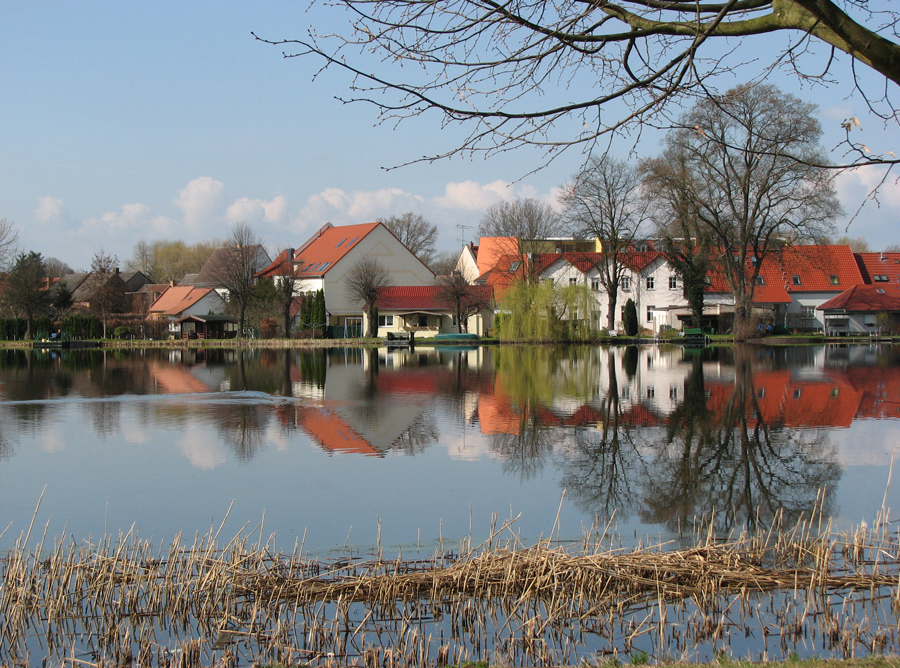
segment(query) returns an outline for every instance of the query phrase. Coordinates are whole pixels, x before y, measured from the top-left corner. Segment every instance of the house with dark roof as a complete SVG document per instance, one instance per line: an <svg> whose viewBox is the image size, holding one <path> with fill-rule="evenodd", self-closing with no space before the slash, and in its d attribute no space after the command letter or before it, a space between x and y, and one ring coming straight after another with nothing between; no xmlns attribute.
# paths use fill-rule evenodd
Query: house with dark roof
<svg viewBox="0 0 900 668"><path fill-rule="evenodd" d="M325 296L326 312L329 325L347 333L357 331L363 324L363 305L346 292L347 275L364 256L374 258L389 271L392 286L434 286L435 274L411 252L380 222L364 224L341 226L325 225L296 250L288 249L279 254L273 262L256 274L258 278L271 277L277 281L281 276L292 275L296 279L295 295L322 290Z"/></svg>

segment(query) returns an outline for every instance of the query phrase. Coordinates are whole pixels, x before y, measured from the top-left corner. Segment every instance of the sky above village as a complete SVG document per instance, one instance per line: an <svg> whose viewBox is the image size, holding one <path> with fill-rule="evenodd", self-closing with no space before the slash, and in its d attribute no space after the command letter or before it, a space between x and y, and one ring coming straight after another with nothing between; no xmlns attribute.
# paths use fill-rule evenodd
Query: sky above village
<svg viewBox="0 0 900 668"><path fill-rule="evenodd" d="M558 189L577 171L585 156L575 149L534 173L546 160L540 151L524 149L489 158L455 159L384 169L451 148L460 136L458 130L442 128L436 112L396 126L375 126L376 110L363 104L345 105L334 98L347 94L347 78L336 73L311 81L319 63L310 59L283 59L280 50L254 40L251 31L270 40L303 36L313 23L321 32L346 18L321 4L266 2L49 3L37 1L0 3L0 22L8 28L0 45L0 134L0 216L15 223L22 246L84 270L97 250L116 255L124 266L138 240L182 240L189 243L225 237L236 222L250 223L271 251L298 246L327 221L336 225L368 222L413 210L439 226L439 250L458 251L462 241L472 240L485 208L504 199L535 197L557 206ZM855 115L863 126L858 136L876 151L900 153L900 131L871 116L846 82L810 90L787 78L775 82L794 95L818 103L826 148L841 141L840 121ZM900 187L891 176L880 190L879 203L869 204L852 223L846 234L865 237L874 251L900 240L895 228L900 210ZM847 215L838 221L838 236L883 173L871 168L841 175L837 187ZM626 159L657 155L660 135L647 132L636 149L631 138L613 144L613 152ZM846 64L836 74L850 78Z"/></svg>

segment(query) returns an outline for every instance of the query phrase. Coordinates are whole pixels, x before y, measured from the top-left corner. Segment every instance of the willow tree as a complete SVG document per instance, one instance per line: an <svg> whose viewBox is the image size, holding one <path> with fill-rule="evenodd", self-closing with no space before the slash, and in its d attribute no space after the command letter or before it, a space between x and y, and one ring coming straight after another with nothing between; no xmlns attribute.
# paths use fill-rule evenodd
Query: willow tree
<svg viewBox="0 0 900 668"><path fill-rule="evenodd" d="M597 301L589 289L582 285L570 285L560 286L551 281L523 281L514 282L500 300L498 338L509 341L562 341L591 340L596 337Z"/></svg>

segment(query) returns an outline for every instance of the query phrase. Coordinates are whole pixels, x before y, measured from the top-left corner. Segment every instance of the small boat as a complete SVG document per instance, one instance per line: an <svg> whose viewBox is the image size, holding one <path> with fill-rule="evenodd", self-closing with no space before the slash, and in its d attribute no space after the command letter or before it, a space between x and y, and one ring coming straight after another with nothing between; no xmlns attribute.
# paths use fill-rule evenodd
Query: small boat
<svg viewBox="0 0 900 668"><path fill-rule="evenodd" d="M472 333L446 333L442 334L438 334L431 339L436 342L449 342L472 341L478 340L480 339L479 335Z"/></svg>

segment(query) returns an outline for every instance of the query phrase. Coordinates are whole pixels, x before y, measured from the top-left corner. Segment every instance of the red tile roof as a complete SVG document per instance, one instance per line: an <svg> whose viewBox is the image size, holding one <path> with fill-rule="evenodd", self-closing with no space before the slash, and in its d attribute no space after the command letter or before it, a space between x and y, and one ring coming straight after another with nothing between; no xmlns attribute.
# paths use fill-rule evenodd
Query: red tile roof
<svg viewBox="0 0 900 668"><path fill-rule="evenodd" d="M380 291L377 303L378 308L383 311L392 311L415 310L419 311L438 310L445 310L450 306L441 296L442 286L390 286ZM487 285L479 286L470 286L473 293L479 294L486 299L490 299L492 292L491 286Z"/></svg>
<svg viewBox="0 0 900 668"><path fill-rule="evenodd" d="M896 284L900 283L900 253L856 253L855 255L859 268L866 283L889 283Z"/></svg>
<svg viewBox="0 0 900 668"><path fill-rule="evenodd" d="M481 237L478 246L473 247L476 257L479 274L483 274L495 267L501 257L519 253L519 240L515 237Z"/></svg>
<svg viewBox="0 0 900 668"><path fill-rule="evenodd" d="M818 310L841 310L847 312L869 312L890 311L895 312L900 311L900 285L893 283L876 283L869 285L858 285L852 287L820 305Z"/></svg>
<svg viewBox="0 0 900 668"><path fill-rule="evenodd" d="M149 307L149 313L153 314L168 315L177 315L195 304L212 291L210 288L199 288L191 286L171 286Z"/></svg>
<svg viewBox="0 0 900 668"><path fill-rule="evenodd" d="M847 245L806 245L804 246L790 246L770 254L764 261L763 268L770 262L779 268L789 292L836 292L864 282L852 250ZM795 282L794 277L799 278L799 285Z"/></svg>
<svg viewBox="0 0 900 668"><path fill-rule="evenodd" d="M336 227L330 224L323 227L295 252L292 264L295 268L295 275L301 278L322 277L339 261L366 236L381 224L380 222ZM259 277L280 275L286 268L285 252L282 252L269 266L256 274Z"/></svg>

